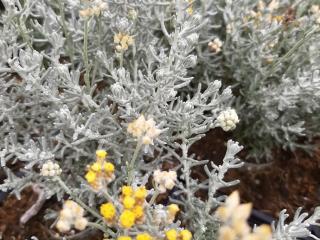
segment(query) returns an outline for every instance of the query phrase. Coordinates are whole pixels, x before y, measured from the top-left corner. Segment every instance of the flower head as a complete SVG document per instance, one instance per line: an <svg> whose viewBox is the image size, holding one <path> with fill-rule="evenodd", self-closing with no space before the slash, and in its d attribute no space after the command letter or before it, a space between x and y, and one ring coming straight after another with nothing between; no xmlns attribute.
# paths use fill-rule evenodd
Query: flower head
<svg viewBox="0 0 320 240"><path fill-rule="evenodd" d="M219 53L221 50L221 46L222 48L223 43L219 38L215 38L214 40L209 42L208 44L209 50L215 53Z"/></svg>
<svg viewBox="0 0 320 240"><path fill-rule="evenodd" d="M169 223L172 223L174 220L176 216L176 215L180 210L178 205L176 204L171 204L167 206L167 213L168 217L167 218Z"/></svg>
<svg viewBox="0 0 320 240"><path fill-rule="evenodd" d="M100 159L104 159L103 160L107 157L107 152L104 150L100 150L102 149L96 151L96 157Z"/></svg>
<svg viewBox="0 0 320 240"><path fill-rule="evenodd" d="M182 240L191 240L192 238L192 234L189 230L185 229L181 230L179 234L181 239Z"/></svg>
<svg viewBox="0 0 320 240"><path fill-rule="evenodd" d="M120 216L119 220L122 227L125 228L131 228L135 223L135 215L132 211L128 210L124 210Z"/></svg>
<svg viewBox="0 0 320 240"><path fill-rule="evenodd" d="M43 164L43 165L40 171L40 174L43 176L49 176L51 177L60 175L62 172L62 171L60 167L57 163L54 163L50 160Z"/></svg>
<svg viewBox="0 0 320 240"><path fill-rule="evenodd" d="M144 210L142 206L138 205L136 205L132 210L132 211L134 214L136 219L139 220L143 218L144 216Z"/></svg>
<svg viewBox="0 0 320 240"><path fill-rule="evenodd" d="M236 124L239 123L239 119L237 114L235 110L233 109L228 109L226 110L221 112L217 118L218 123L224 131L228 131L232 130L236 128Z"/></svg>
<svg viewBox="0 0 320 240"><path fill-rule="evenodd" d="M165 232L166 238L168 240L176 240L178 236L178 234L177 230L173 229L171 229Z"/></svg>
<svg viewBox="0 0 320 240"><path fill-rule="evenodd" d="M150 117L147 121L143 115L142 114L139 118L132 122L128 124L128 128L127 129L128 133L132 134L134 137L139 138L143 141L141 142L146 145L153 144L153 139L154 139L160 135L161 131L155 125L155 121L151 118Z"/></svg>
<svg viewBox="0 0 320 240"><path fill-rule="evenodd" d="M122 195L125 196L131 196L133 193L133 188L130 186L122 186Z"/></svg>
<svg viewBox="0 0 320 240"><path fill-rule="evenodd" d="M123 205L125 209L132 209L134 206L136 202L134 198L129 196L125 196L127 197L124 197L122 203L123 201Z"/></svg>
<svg viewBox="0 0 320 240"><path fill-rule="evenodd" d="M116 49L118 52L122 52L127 50L129 46L131 46L134 42L134 41L133 37L127 34L121 32L114 35L114 43L118 45L116 45Z"/></svg>
<svg viewBox="0 0 320 240"><path fill-rule="evenodd" d="M114 205L113 204L109 202L109 203L102 204L100 207L100 212L101 214L105 219L110 221L111 220L115 217L116 213L116 209Z"/></svg>
<svg viewBox="0 0 320 240"><path fill-rule="evenodd" d="M119 240L131 240L133 239L129 236L120 236L116 239Z"/></svg>
<svg viewBox="0 0 320 240"><path fill-rule="evenodd" d="M271 240L271 231L270 226L266 225L262 225L258 227L252 232L250 227L247 222L252 208L252 204L240 204L240 200L238 192L233 192L226 200L224 206L220 206L216 211L216 215L224 224L219 230L219 240L233 240L237 239L254 240Z"/></svg>
<svg viewBox="0 0 320 240"><path fill-rule="evenodd" d="M96 173L93 171L89 170L85 176L85 177L88 182L89 183L93 183L96 179Z"/></svg>
<svg viewBox="0 0 320 240"><path fill-rule="evenodd" d="M69 200L64 203L63 209L62 209L59 214L59 218L56 224L56 228L61 232L65 232L70 231L72 227L73 227L78 230L84 230L86 227L88 222L86 218L83 217L84 213L84 209L75 202L70 200Z"/></svg>
<svg viewBox="0 0 320 240"><path fill-rule="evenodd" d="M136 240L152 240L153 239L151 235L147 233L141 233L136 236Z"/></svg>
<svg viewBox="0 0 320 240"><path fill-rule="evenodd" d="M156 183L157 187L158 190L162 193L166 192L166 190L172 190L175 185L175 183L177 179L177 175L175 171L164 171L156 170L153 175L154 182Z"/></svg>
<svg viewBox="0 0 320 240"><path fill-rule="evenodd" d="M134 196L136 200L141 201L145 199L147 197L148 193L147 188L146 190L145 186L140 186L142 187L138 187L134 192Z"/></svg>

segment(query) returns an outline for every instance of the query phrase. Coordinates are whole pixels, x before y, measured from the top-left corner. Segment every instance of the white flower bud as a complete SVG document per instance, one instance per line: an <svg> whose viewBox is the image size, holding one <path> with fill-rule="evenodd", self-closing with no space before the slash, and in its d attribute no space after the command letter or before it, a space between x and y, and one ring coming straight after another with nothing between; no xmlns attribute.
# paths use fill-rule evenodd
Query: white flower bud
<svg viewBox="0 0 320 240"><path fill-rule="evenodd" d="M43 176L51 176L51 177L55 176L60 175L62 171L60 167L57 163L54 163L50 160L43 164L43 165L40 171L40 174Z"/></svg>
<svg viewBox="0 0 320 240"><path fill-rule="evenodd" d="M236 124L239 123L239 119L235 110L233 109L228 109L222 112L221 112L217 119L218 123L223 130L226 131L232 130L236 128Z"/></svg>

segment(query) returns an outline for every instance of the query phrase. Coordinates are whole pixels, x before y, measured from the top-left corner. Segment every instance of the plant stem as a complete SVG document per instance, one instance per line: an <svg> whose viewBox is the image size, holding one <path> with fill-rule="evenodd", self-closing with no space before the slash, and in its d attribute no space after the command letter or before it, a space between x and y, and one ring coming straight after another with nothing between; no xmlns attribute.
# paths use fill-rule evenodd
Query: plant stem
<svg viewBox="0 0 320 240"><path fill-rule="evenodd" d="M158 197L160 193L158 189L156 188L154 193L152 197L149 202L150 205L152 205L155 201L157 197Z"/></svg>
<svg viewBox="0 0 320 240"><path fill-rule="evenodd" d="M85 19L84 30L84 40L83 53L83 57L85 65L85 73L84 78L85 84L87 88L88 92L90 88L90 78L89 80L90 72L89 66L88 51L88 25L89 19Z"/></svg>
<svg viewBox="0 0 320 240"><path fill-rule="evenodd" d="M264 80L268 77L275 72L277 66L279 65L288 58L301 46L308 40L312 37L313 33L320 29L318 28L320 27L316 27L309 30L310 31L305 32L304 36L292 47L289 51L276 62L273 64L269 72L266 76Z"/></svg>
<svg viewBox="0 0 320 240"><path fill-rule="evenodd" d="M68 48L67 50L69 55L71 64L72 64L72 69L74 66L73 60L74 56L74 51L72 43L72 37L68 30L65 19L64 5L62 1L64 0L58 0L59 5L59 9L61 18L62 26L64 34L65 35Z"/></svg>
<svg viewBox="0 0 320 240"><path fill-rule="evenodd" d="M119 64L121 69L123 66L123 54L124 56L123 52L124 54L123 50L122 50L119 56Z"/></svg>
<svg viewBox="0 0 320 240"><path fill-rule="evenodd" d="M128 184L131 185L134 176L133 175L135 162L137 158L139 153L142 146L142 142L141 139L138 139L138 140L134 153L130 162L129 161L128 172Z"/></svg>
<svg viewBox="0 0 320 240"><path fill-rule="evenodd" d="M113 237L116 235L108 229L110 231L106 231L106 229L102 227L102 226L97 223L92 222L88 222L87 225L87 226L101 230L101 231L110 235Z"/></svg>

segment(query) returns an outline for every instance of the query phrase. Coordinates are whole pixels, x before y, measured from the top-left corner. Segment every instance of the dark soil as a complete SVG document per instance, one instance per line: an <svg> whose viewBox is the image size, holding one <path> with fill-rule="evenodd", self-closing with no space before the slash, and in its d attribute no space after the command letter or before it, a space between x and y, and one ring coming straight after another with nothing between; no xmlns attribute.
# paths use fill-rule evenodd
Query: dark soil
<svg viewBox="0 0 320 240"><path fill-rule="evenodd" d="M315 140L315 145L318 146L312 156L302 151L297 151L293 153L282 150L278 150L274 152L273 162L257 165L259 164L246 163L242 168L230 171L227 175L227 180L240 179L240 184L230 189L223 189L223 193L229 193L237 188L240 192L241 198L243 202L252 202L255 209L259 210L276 218L282 209L287 209L288 213L292 216L297 208L301 206L310 213L315 207L319 205L320 199L320 140ZM226 143L231 137L218 130L214 130L209 133L192 147L191 151L196 154L199 159L208 159L218 164L222 161L226 148ZM204 179L203 171L196 171L197 176ZM244 160L245 149L239 154Z"/></svg>
<svg viewBox="0 0 320 240"><path fill-rule="evenodd" d="M283 209L287 209L291 216L299 206L303 206L305 210L310 212L319 204L320 196L320 139L314 142L319 146L312 157L301 151L292 153L281 150L274 152L274 159L271 163L264 165L246 164L243 168L234 170L227 174L227 180L240 179L241 183L232 189L223 189L222 192L227 194L238 188L243 202L252 202L255 208L274 217ZM32 235L42 240L49 239L60 239L55 231L50 226L51 222L44 221L43 217L46 209L53 209L57 210L62 207L54 200L47 201L38 215L34 217L24 226L19 225L19 219L28 208L35 202L37 195L33 193L31 189L26 189L22 194L22 200L17 200L13 195L0 204L0 239L9 240L14 239L19 240L30 239ZM227 140L233 138L220 130L212 130L202 139L193 145L190 152L195 154L198 159L207 159L213 161L217 164L220 164L225 154ZM103 239L101 233L95 232L91 232L84 238L77 238L75 239L98 240ZM193 176L202 180L206 178L202 168L194 169ZM244 159L245 148L240 155ZM200 196L205 197L201 192Z"/></svg>
<svg viewBox="0 0 320 240"><path fill-rule="evenodd" d="M35 216L28 221L24 226L19 223L20 218L30 207L36 201L38 196L33 192L31 188L28 188L23 191L21 195L21 200L19 200L14 196L8 196L5 201L0 204L0 239L5 240L29 240L33 236L37 237L40 240L62 240L61 236L56 232L54 228L50 228L53 222L51 221L44 221L43 217L45 213L46 209L52 209L58 211L62 208L60 207L56 200L52 199L47 201L43 206L40 212ZM101 232L95 231L88 231L79 238L74 237L76 233L71 233L69 238L65 238L67 239L78 240L82 239L91 240L99 240L103 239Z"/></svg>

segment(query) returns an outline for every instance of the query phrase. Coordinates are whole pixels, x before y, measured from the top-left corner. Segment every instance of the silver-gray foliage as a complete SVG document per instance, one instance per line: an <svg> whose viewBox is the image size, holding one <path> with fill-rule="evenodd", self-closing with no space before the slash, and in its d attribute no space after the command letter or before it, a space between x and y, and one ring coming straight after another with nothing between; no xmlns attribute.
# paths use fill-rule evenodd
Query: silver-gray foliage
<svg viewBox="0 0 320 240"><path fill-rule="evenodd" d="M134 166L135 184L145 183L149 175L166 161L178 163L175 170L182 172L171 201L183 205L183 220L194 233L195 239L203 239L207 231L215 233L219 225L213 214L214 209L225 199L216 195L218 189L235 185L237 181L226 182L223 177L229 169L241 167L242 163L235 156L242 148L236 142L228 141L226 154L221 166L209 165L207 160L198 161L189 151L191 145L202 137L209 130L218 126L216 119L220 112L230 107L232 102L232 93L229 87L222 89L222 83L215 79L232 77L241 83L259 83L267 69L252 67L242 54L244 50L250 48L245 54L255 60L261 51L260 42L243 39L238 33L228 36L223 48L224 57L213 54L218 59L211 62L212 54L203 49L213 30L218 31L231 12L236 20L241 14L241 8L231 8L232 1L228 1L224 9L219 6L224 1L201 1L193 6L193 13L186 11L189 3L183 0L172 1L160 0L103 1L109 6L100 12L89 17L79 17L79 11L93 7L102 1L58 0L2 0L5 7L0 19L0 107L1 111L0 138L0 154L1 166L7 174L7 179L0 186L0 190L11 190L18 195L22 189L31 184L37 184L43 187L48 198L55 195L61 200L66 190L51 179L40 175L38 170L48 159L58 162L63 171L61 177L77 196L94 208L102 202L103 197L93 193L83 178L87 164L93 161L93 154L96 149L102 148L108 151L108 160L116 165L116 179L108 186L109 194L116 196L120 188L126 181L128 163L135 151L136 141L127 131L128 124L143 114L154 119L161 133L153 145L145 146ZM273 111L274 119L283 133L301 133L302 127L295 119L301 120L301 115L293 116L301 108L300 104L318 90L310 82L318 83L318 74L313 74L305 67L299 71L299 86L291 81L297 77L296 71L280 74L286 68L279 64L275 72L280 75L279 84L260 86L245 94L249 104L238 108L243 116L243 122L252 122L251 116L261 117L253 106L261 106L262 111ZM120 33L133 37L134 41L124 50L118 51L114 37ZM201 182L191 177L191 169L196 166L202 166L209 179ZM286 129L277 115L291 108L290 122L284 122ZM316 110L319 102L315 99L303 110L310 113ZM199 190L208 191L208 200L202 200L194 195ZM266 132L267 120L258 131L247 133L252 137ZM10 169L10 164L21 162L23 167L18 174ZM252 34L261 35L267 38L272 32L262 33L252 30ZM217 62L222 59L226 60L227 71ZM263 96L256 103L253 96ZM242 30L241 25L234 30ZM225 71L231 76L224 76ZM279 109L274 111L274 105Z"/></svg>

